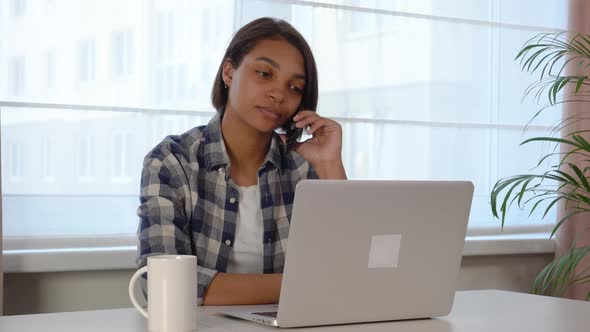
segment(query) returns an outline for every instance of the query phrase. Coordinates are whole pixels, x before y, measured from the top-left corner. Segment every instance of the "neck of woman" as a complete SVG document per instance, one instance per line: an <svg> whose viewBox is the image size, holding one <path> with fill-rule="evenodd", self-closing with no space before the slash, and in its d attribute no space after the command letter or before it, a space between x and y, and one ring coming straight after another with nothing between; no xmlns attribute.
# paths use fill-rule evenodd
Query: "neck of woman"
<svg viewBox="0 0 590 332"><path fill-rule="evenodd" d="M223 117L221 124L221 130L230 161L230 174L234 180L239 179L249 179L245 182L251 183L253 179L256 179L258 170L264 161L269 149L272 137L272 133L262 133L248 126L239 119L226 112Z"/></svg>

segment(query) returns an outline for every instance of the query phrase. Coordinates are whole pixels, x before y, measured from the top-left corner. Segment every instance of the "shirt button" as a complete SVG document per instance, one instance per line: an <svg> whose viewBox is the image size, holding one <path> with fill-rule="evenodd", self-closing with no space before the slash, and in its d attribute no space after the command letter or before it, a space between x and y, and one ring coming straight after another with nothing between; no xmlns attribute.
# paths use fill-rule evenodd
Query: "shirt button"
<svg viewBox="0 0 590 332"><path fill-rule="evenodd" d="M235 203L236 199L233 197L231 197L229 201L231 202L229 203L233 203L231 204Z"/></svg>
<svg viewBox="0 0 590 332"><path fill-rule="evenodd" d="M226 245L230 246L232 242L230 241L232 240L227 239L225 242Z"/></svg>

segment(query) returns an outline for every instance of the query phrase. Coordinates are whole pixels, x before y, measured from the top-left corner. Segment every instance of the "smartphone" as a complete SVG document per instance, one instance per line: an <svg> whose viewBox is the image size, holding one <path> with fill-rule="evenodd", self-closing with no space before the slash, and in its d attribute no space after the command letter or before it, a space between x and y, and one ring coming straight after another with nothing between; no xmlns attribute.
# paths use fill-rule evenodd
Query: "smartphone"
<svg viewBox="0 0 590 332"><path fill-rule="evenodd" d="M293 145L300 141L303 133L303 128L297 128L292 118L284 124L282 128L284 133L287 136L286 145L287 150L292 149ZM304 107L300 106L295 113L293 117L299 113Z"/></svg>

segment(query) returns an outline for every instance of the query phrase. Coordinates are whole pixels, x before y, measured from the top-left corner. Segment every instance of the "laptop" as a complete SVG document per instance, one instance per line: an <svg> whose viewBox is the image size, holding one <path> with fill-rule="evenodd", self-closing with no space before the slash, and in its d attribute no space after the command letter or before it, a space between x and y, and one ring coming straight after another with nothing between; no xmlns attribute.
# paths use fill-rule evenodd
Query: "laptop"
<svg viewBox="0 0 590 332"><path fill-rule="evenodd" d="M221 312L227 315L277 327L299 327L440 317L448 315L453 305L474 188L470 181L383 181L361 180L303 180L296 187L279 305L234 306L222 308Z"/></svg>

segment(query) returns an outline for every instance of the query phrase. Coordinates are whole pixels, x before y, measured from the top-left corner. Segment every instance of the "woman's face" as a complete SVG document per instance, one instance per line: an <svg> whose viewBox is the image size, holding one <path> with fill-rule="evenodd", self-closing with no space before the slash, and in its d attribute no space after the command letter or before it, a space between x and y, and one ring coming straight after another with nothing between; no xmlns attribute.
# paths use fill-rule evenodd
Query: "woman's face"
<svg viewBox="0 0 590 332"><path fill-rule="evenodd" d="M262 133L268 133L281 126L294 115L301 101L305 85L305 69L303 56L295 47L283 40L272 40L266 39L258 42L256 46L245 56L238 68L234 68L230 62L226 61L223 68L223 79L229 87L229 96L226 111L236 116L243 122Z"/></svg>

